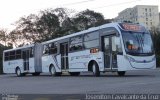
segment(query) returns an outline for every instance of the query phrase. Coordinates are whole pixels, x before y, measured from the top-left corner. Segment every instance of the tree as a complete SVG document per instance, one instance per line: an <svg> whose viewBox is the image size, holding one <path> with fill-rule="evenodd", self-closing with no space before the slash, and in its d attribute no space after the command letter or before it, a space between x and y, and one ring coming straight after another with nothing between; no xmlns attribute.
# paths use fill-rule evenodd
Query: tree
<svg viewBox="0 0 160 100"><path fill-rule="evenodd" d="M57 8L55 9L50 9L50 12L55 13L53 14L57 15L58 19L59 17L60 26L62 26L62 23L69 18L70 18L70 15L76 11L70 9L64 8Z"/></svg>
<svg viewBox="0 0 160 100"><path fill-rule="evenodd" d="M27 40L33 42L41 42L59 37L69 34L87 29L91 27L94 27L106 23L106 20L105 20L103 15L101 14L90 10L86 10L79 13L72 17L70 17L70 14L74 12L74 11L63 8L58 8L56 9L48 9L40 12L38 15L32 14L26 17L22 17L16 24L17 26L13 33L21 34Z"/></svg>
<svg viewBox="0 0 160 100"><path fill-rule="evenodd" d="M42 29L43 34L41 34L41 37L43 37L39 40L43 41L48 40L59 37L64 36L66 32L66 30L63 23L68 19L70 19L69 15L70 17L70 14L74 11L64 8L57 8L55 9L48 9L40 12L40 16L41 15L39 19L39 20L36 25L37 25L39 30L40 29ZM40 28L39 27L40 25ZM43 29L42 28L43 26Z"/></svg>
<svg viewBox="0 0 160 100"><path fill-rule="evenodd" d="M8 38L8 42L9 40L8 45L8 47L11 43L13 46L13 43L15 47L18 47L19 43L20 45L22 41L19 41L19 38L21 35L22 34L14 30L10 32ZM23 42L25 42L24 40Z"/></svg>
<svg viewBox="0 0 160 100"><path fill-rule="evenodd" d="M60 30L61 34L66 35L71 34L75 32L78 32L79 31L75 26L74 22L72 18L68 18L64 20L62 24L61 31Z"/></svg>
<svg viewBox="0 0 160 100"><path fill-rule="evenodd" d="M71 16L70 18L71 14L75 13L75 11L70 9L62 8L57 8L53 10L53 14L54 13L58 16L60 24L59 30L57 34L57 37L59 37L69 34L76 32L78 31L74 29L76 28L75 27L73 23L72 17Z"/></svg>
<svg viewBox="0 0 160 100"><path fill-rule="evenodd" d="M39 17L38 16L34 14L30 14L30 15L26 17L22 17L16 22L16 26L18 26L11 32L15 33L19 33L17 34L21 35L24 40L30 41L30 43L37 41L39 38L38 29L37 28L37 24L36 26L38 19L39 21Z"/></svg>
<svg viewBox="0 0 160 100"><path fill-rule="evenodd" d="M8 39L8 37L7 30L3 29L0 29L0 41L2 41L5 45L5 47Z"/></svg>
<svg viewBox="0 0 160 100"><path fill-rule="evenodd" d="M31 41L36 42L40 42L51 39L61 36L59 33L60 29L60 19L64 18L64 16L61 15L63 14L57 14L59 13L63 13L64 11L63 12L59 11L64 9L58 9L54 10L50 9L49 10L45 10L40 12L39 15L36 15L32 14L27 17L23 17L18 21L17 21L16 25L17 23L17 28L15 30L21 33L22 33L23 37L28 40ZM65 18L67 16L65 13Z"/></svg>
<svg viewBox="0 0 160 100"><path fill-rule="evenodd" d="M91 27L95 27L101 25L105 23L109 23L111 21L109 20L105 20L103 15L99 13L86 9L88 10L83 11L78 13L72 17L69 17L64 20L62 24L61 31L63 34L64 35L71 34L75 32L81 31L87 29Z"/></svg>
<svg viewBox="0 0 160 100"><path fill-rule="evenodd" d="M103 15L100 13L95 12L91 10L88 10L87 8L87 10L80 12L74 17L76 18L73 18L74 25L77 29L79 31L87 29L91 27L95 27L103 24L106 23L106 22Z"/></svg>
<svg viewBox="0 0 160 100"><path fill-rule="evenodd" d="M40 41L43 41L55 38L59 29L60 25L58 17L53 13L52 12L44 11L40 13L42 14L42 15L36 23L37 33L40 39Z"/></svg>

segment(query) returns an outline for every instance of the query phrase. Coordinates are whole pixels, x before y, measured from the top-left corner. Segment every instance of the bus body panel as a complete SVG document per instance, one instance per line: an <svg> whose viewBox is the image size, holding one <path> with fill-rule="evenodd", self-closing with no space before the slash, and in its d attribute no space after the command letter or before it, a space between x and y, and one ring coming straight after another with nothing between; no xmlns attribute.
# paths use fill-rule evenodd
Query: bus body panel
<svg viewBox="0 0 160 100"><path fill-rule="evenodd" d="M16 60L8 61L3 62L3 73L15 73L16 66L17 68L18 66L23 73L24 68L23 70L23 61L21 58L20 60Z"/></svg>
<svg viewBox="0 0 160 100"><path fill-rule="evenodd" d="M35 67L34 64L35 66L35 61L34 60L36 59L32 58L29 58L29 71L30 73L34 73L35 71Z"/></svg>
<svg viewBox="0 0 160 100"><path fill-rule="evenodd" d="M129 62L131 67L135 69L155 69L156 67L156 62L155 55L151 56L145 56L147 57L143 56L145 57L132 56L126 55L129 56L125 58L127 58Z"/></svg>
<svg viewBox="0 0 160 100"><path fill-rule="evenodd" d="M103 58L102 57L103 53L101 52L100 52L96 54L90 54L90 50L86 50L84 51L69 53L68 52L69 66L69 71L67 68L67 71L71 72L75 72L88 71L88 65L91 60L92 60L96 61L99 66L100 71L103 71L104 70L103 65L103 60L102 62ZM61 55L57 55L55 58L57 59L55 61L54 59L54 55L45 55L47 56L42 56L42 71L45 72L49 72L49 68L51 64L53 64L56 70L56 72L60 72L62 71L61 66ZM81 55L84 54L86 55Z"/></svg>
<svg viewBox="0 0 160 100"><path fill-rule="evenodd" d="M127 66L130 66L129 62L126 60L125 60L123 55L118 55L117 58L118 71L126 71L127 70Z"/></svg>
<svg viewBox="0 0 160 100"><path fill-rule="evenodd" d="M51 60L50 58L49 60L49 56L42 56L42 72L49 72L49 67L52 61Z"/></svg>
<svg viewBox="0 0 160 100"><path fill-rule="evenodd" d="M155 69L156 68L156 64L155 55L151 56L144 57L146 56L142 57L139 57L129 56L133 58L138 62L128 60L131 59L125 56L119 56L117 57L118 65L118 71L122 71L135 70L140 70L151 69ZM144 62L145 61L147 62Z"/></svg>
<svg viewBox="0 0 160 100"><path fill-rule="evenodd" d="M89 62L91 61L95 61L98 65L101 72L102 71L104 70L103 63L103 57L102 59L103 55L102 57L103 53L102 52L94 53L90 53L90 52L89 48L88 50L85 50L77 52L69 53L69 71L73 72L76 71L80 71L78 72L83 71L88 71Z"/></svg>
<svg viewBox="0 0 160 100"><path fill-rule="evenodd" d="M87 70L88 68L88 63L90 59L89 60L90 56L88 50L84 50L86 51L81 51L77 52L69 53L69 67L70 71L73 71L78 69L80 71Z"/></svg>
<svg viewBox="0 0 160 100"><path fill-rule="evenodd" d="M42 72L41 63L42 48L41 44L33 44L35 45L23 46L25 47L20 47L13 49L5 50L3 53L3 72L6 73L15 73L16 68L19 67L21 71L21 73L29 73ZM14 60L10 60L10 59L6 61L5 60L5 53L14 51L16 52L16 51L20 50L21 52L19 60L18 58L14 58L16 59ZM24 62L28 60L26 60L24 59L28 59L29 69L25 70L24 69ZM34 53L32 57L29 56L31 56L31 52L35 52ZM14 56L16 57L17 56L15 52L15 54ZM31 50L33 49L34 51ZM29 52L24 52L27 51ZM23 57L24 56L26 57Z"/></svg>
<svg viewBox="0 0 160 100"><path fill-rule="evenodd" d="M42 58L42 72L49 72L49 68L51 64L52 65L55 67L56 71L57 72L61 72L61 66L60 61L61 63L60 55L55 55L57 56L53 55L43 55Z"/></svg>

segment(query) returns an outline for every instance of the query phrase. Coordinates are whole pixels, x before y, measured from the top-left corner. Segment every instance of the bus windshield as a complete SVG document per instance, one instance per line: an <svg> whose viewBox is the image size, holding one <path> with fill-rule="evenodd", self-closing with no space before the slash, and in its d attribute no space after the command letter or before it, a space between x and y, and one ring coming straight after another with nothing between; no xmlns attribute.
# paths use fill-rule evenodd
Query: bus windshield
<svg viewBox="0 0 160 100"><path fill-rule="evenodd" d="M122 31L122 34L125 47L126 53L131 55L138 56L142 56L142 55L146 56L153 55L154 51L153 49L153 45L150 33L148 32L142 32L126 31Z"/></svg>

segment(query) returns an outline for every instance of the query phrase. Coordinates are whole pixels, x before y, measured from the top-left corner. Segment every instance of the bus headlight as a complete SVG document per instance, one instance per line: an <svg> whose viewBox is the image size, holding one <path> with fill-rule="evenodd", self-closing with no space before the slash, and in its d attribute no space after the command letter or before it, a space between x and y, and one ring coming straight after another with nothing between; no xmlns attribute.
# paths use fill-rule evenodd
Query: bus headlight
<svg viewBox="0 0 160 100"><path fill-rule="evenodd" d="M137 61L133 58L128 56L125 56L126 59L132 62L136 62Z"/></svg>
<svg viewBox="0 0 160 100"><path fill-rule="evenodd" d="M130 57L128 57L128 60L132 62L136 62L136 60L134 58Z"/></svg>

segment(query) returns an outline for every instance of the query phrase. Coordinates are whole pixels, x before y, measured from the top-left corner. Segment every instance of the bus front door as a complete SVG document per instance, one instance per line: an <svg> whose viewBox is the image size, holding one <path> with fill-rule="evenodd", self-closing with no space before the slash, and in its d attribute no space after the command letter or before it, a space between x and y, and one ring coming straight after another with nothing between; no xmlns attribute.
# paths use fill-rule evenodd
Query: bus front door
<svg viewBox="0 0 160 100"><path fill-rule="evenodd" d="M23 68L24 66L24 72L28 72L29 70L29 50L24 50L23 52L22 50L23 58L23 66L24 64Z"/></svg>
<svg viewBox="0 0 160 100"><path fill-rule="evenodd" d="M113 50L117 47L116 46L113 41L114 41L114 37L116 36L104 36L102 40L103 40L103 43L104 47L103 45L104 57L104 63L105 69L110 71L110 70L114 71L113 70L117 69L117 55L115 50Z"/></svg>
<svg viewBox="0 0 160 100"><path fill-rule="evenodd" d="M67 70L69 68L68 65L68 43L66 41L65 43L61 43L60 46L61 60L61 69L63 70Z"/></svg>

